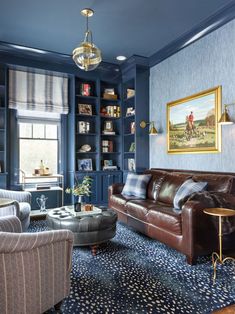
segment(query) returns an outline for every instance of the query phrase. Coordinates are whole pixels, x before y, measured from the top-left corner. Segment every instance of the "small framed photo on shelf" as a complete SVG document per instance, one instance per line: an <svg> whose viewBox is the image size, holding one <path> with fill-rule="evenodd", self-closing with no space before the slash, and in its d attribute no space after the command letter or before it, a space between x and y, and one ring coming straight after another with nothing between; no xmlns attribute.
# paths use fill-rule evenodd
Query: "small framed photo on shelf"
<svg viewBox="0 0 235 314"><path fill-rule="evenodd" d="M91 171L93 170L92 163L92 159L79 159L77 160L78 166L78 171Z"/></svg>
<svg viewBox="0 0 235 314"><path fill-rule="evenodd" d="M103 161L104 167L108 167L113 166L113 160L105 160Z"/></svg>
<svg viewBox="0 0 235 314"><path fill-rule="evenodd" d="M82 115L92 115L92 105L90 104L78 104L78 113Z"/></svg>
<svg viewBox="0 0 235 314"><path fill-rule="evenodd" d="M128 170L131 171L135 171L135 159L132 158L128 158Z"/></svg>
<svg viewBox="0 0 235 314"><path fill-rule="evenodd" d="M82 83L80 86L80 94L83 96L91 96L91 85L87 83Z"/></svg>
<svg viewBox="0 0 235 314"><path fill-rule="evenodd" d="M135 134L135 121L134 121L130 123L130 132L131 134Z"/></svg>
<svg viewBox="0 0 235 314"><path fill-rule="evenodd" d="M135 142L132 142L129 149L129 152L135 152Z"/></svg>
<svg viewBox="0 0 235 314"><path fill-rule="evenodd" d="M113 132L113 121L108 120L104 122L104 130L107 131Z"/></svg>
<svg viewBox="0 0 235 314"><path fill-rule="evenodd" d="M128 107L126 111L126 117L130 116L135 114L135 109L132 107Z"/></svg>
<svg viewBox="0 0 235 314"><path fill-rule="evenodd" d="M79 121L78 124L78 133L84 134L88 134L90 131L90 122L84 121Z"/></svg>

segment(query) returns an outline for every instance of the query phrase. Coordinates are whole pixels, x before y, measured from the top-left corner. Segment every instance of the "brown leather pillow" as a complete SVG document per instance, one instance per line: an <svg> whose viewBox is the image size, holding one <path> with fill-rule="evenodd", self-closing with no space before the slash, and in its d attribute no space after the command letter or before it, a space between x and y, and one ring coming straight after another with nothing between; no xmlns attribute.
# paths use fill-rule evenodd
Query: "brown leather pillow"
<svg viewBox="0 0 235 314"><path fill-rule="evenodd" d="M179 188L186 180L190 178L190 176L186 177L185 176L181 176L169 174L168 173L165 177L160 189L158 199L158 201L168 204L173 205L174 196Z"/></svg>
<svg viewBox="0 0 235 314"><path fill-rule="evenodd" d="M152 176L147 188L147 198L153 200L157 200L158 198L158 197L162 182L163 182L165 177L167 174L167 172L159 170L147 170L146 169L145 174L151 174Z"/></svg>

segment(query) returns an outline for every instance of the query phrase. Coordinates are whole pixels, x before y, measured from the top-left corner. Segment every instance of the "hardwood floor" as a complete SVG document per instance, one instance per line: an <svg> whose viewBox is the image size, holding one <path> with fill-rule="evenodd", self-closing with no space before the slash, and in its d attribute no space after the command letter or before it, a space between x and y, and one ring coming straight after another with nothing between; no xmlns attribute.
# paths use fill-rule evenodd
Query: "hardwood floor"
<svg viewBox="0 0 235 314"><path fill-rule="evenodd" d="M235 314L235 305L232 305L227 307L213 312L213 314Z"/></svg>

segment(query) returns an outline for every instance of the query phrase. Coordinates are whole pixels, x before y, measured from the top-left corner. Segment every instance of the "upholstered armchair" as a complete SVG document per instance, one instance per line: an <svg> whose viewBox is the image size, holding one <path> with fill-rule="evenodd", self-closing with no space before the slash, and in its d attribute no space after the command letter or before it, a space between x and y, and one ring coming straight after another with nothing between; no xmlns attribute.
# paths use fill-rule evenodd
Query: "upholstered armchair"
<svg viewBox="0 0 235 314"><path fill-rule="evenodd" d="M29 225L30 221L30 215L31 205L30 207L31 201L31 193L26 191L16 191L6 190L0 189L0 198L5 198L9 199L14 200L16 201L14 205L1 208L0 209L0 217L10 215L15 215L20 219L22 226L22 231L26 231Z"/></svg>
<svg viewBox="0 0 235 314"><path fill-rule="evenodd" d="M62 300L70 293L70 281L71 261L73 242L73 233L67 230L47 231L36 233L21 233L22 229L19 219L15 216L8 216L0 218L0 310L1 314L41 314L54 306L58 309Z"/></svg>

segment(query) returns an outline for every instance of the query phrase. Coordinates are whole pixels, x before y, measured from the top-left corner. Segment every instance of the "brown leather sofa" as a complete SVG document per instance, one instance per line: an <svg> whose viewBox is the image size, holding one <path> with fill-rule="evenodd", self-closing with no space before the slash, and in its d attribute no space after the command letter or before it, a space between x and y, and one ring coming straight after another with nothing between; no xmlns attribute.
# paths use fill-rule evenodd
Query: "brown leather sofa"
<svg viewBox="0 0 235 314"><path fill-rule="evenodd" d="M197 256L210 254L213 250L218 250L218 237L217 222L216 218L206 215L202 210L211 205L205 201L187 201L183 206L181 211L173 209L173 201L175 194L179 187L186 179L191 178L195 181L204 181L208 182L207 191L221 192L225 195L235 195L235 174L231 173L217 173L179 170L159 169L151 169L144 172L152 174L152 176L147 188L147 195L145 200L136 199L135 197L126 197L121 194L124 184L115 184L109 187L109 208L113 209L117 212L119 220L125 223L148 236L164 243L186 255L188 264L193 264L196 260ZM227 248L231 248L232 242L234 243L235 233L230 238L231 242L227 241Z"/></svg>

